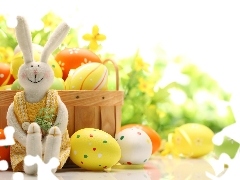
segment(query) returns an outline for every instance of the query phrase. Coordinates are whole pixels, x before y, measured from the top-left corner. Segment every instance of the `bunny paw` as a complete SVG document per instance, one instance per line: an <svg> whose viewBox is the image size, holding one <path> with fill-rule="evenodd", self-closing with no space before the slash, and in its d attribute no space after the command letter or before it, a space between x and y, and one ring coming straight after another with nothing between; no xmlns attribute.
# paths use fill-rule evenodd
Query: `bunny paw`
<svg viewBox="0 0 240 180"><path fill-rule="evenodd" d="M60 136L61 134L61 132L59 128L55 126L51 128L50 127L49 134L49 135L56 136Z"/></svg>
<svg viewBox="0 0 240 180"><path fill-rule="evenodd" d="M60 151L61 145L61 138L62 140L61 132L59 128L55 126L55 127L50 128L49 133L47 137L45 149L44 158L44 162L47 163L48 163L51 158L54 157L59 158ZM55 172L56 172L56 169L52 170Z"/></svg>
<svg viewBox="0 0 240 180"><path fill-rule="evenodd" d="M31 123L28 128L28 132L26 142L26 155L37 156L42 157L42 151L41 134L41 130L38 124L36 123ZM24 162L24 170L26 174L36 174L37 172L37 166L36 164L29 166L27 166Z"/></svg>
<svg viewBox="0 0 240 180"><path fill-rule="evenodd" d="M36 123L31 123L28 128L28 134L39 133L41 132L40 126Z"/></svg>

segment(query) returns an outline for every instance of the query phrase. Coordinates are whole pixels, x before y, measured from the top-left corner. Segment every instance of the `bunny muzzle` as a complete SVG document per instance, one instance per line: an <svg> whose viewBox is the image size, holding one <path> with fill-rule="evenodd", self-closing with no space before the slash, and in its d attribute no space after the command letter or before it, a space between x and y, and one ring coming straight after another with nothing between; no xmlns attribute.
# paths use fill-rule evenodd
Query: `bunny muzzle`
<svg viewBox="0 0 240 180"><path fill-rule="evenodd" d="M45 86L46 88L50 87L53 82L54 76L54 74L52 70L49 66L48 64L41 62L32 62L30 63L24 64L19 71L19 80L21 85L25 88L31 86L31 88L35 87L31 85L36 84L41 84Z"/></svg>

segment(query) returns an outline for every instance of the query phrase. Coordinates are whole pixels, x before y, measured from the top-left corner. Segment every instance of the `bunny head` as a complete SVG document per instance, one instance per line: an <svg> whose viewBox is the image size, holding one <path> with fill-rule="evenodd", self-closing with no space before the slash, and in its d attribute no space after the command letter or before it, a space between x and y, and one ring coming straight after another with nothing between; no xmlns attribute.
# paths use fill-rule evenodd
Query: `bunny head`
<svg viewBox="0 0 240 180"><path fill-rule="evenodd" d="M23 17L18 16L17 19L18 23L16 27L16 35L19 46L23 54L24 64L19 68L18 75L20 85L23 87L25 92L27 93L30 91L40 92L44 92L48 91L54 80L54 74L52 69L47 63L48 59L50 55L61 43L67 34L69 30L69 26L65 23L61 23L52 34L47 42L43 48L42 51L41 57L39 62L34 61L33 56L33 47L31 34L26 21Z"/></svg>

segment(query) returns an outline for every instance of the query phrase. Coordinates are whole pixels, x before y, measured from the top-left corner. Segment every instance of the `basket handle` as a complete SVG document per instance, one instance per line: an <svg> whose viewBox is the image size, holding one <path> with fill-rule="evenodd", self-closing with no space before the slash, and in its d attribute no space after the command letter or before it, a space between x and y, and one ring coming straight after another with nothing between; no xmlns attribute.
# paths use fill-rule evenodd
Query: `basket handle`
<svg viewBox="0 0 240 180"><path fill-rule="evenodd" d="M107 59L103 61L103 64L105 64L110 61L114 66L116 74L116 89L118 92L119 88L119 71L118 66L114 60L110 59Z"/></svg>

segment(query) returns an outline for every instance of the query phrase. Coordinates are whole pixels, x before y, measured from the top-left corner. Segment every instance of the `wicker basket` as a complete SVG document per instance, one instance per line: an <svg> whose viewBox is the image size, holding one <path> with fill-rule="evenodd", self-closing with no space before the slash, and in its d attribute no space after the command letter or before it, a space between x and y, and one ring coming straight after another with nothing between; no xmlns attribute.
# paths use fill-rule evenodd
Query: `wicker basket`
<svg viewBox="0 0 240 180"><path fill-rule="evenodd" d="M58 92L62 100L65 104L68 110L69 116L69 121L68 128L70 137L74 132L80 129L84 128L89 127L100 129L114 136L119 130L121 126L121 108L123 104L124 95L124 91L119 91L119 74L117 65L111 60L106 60L102 63L112 62L115 68L116 72L116 91L86 90L63 90ZM17 91L5 90L0 90L0 128L6 127L6 115L9 105L13 102L13 98Z"/></svg>
<svg viewBox="0 0 240 180"><path fill-rule="evenodd" d="M70 136L80 129L90 127L100 129L108 133L113 136L120 130L121 124L121 108L123 104L124 96L124 92L119 90L119 75L118 68L114 61L110 60L106 60L102 63L112 62L115 68L116 74L116 91L86 90L63 90L58 92L62 100L65 104L68 110L69 116L68 130ZM7 90L0 90L0 128L2 129L7 126L6 116L9 105L13 102L13 98L17 91ZM64 167L65 168L77 167L69 158Z"/></svg>

